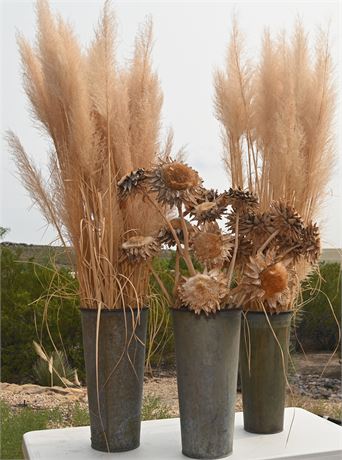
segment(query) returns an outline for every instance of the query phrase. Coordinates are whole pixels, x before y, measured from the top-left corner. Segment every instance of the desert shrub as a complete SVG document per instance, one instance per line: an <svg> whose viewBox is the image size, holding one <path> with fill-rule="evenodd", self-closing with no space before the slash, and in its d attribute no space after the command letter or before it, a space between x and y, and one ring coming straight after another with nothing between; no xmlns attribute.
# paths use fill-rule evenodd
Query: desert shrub
<svg viewBox="0 0 342 460"><path fill-rule="evenodd" d="M341 325L341 268L339 263L320 263L320 274L314 273L304 287L303 300L308 303L303 307L302 319L297 327L297 334L298 338L304 347L305 351L324 350L328 351L334 349L337 345L339 334L339 329L333 314ZM321 283L320 290L316 292L315 287L320 285L319 279L321 276Z"/></svg>
<svg viewBox="0 0 342 460"><path fill-rule="evenodd" d="M77 293L77 282L68 269L55 267L50 264L46 266L36 263L34 257L27 262L20 260L22 256L19 248L2 246L2 269L1 274L2 296L1 328L2 336L2 369L1 376L3 381L18 383L34 382L46 385L47 378L37 380L37 376L33 370L37 359L33 346L33 341L41 342L48 355L54 351L53 340L55 347L65 354L71 367L76 369L81 383L85 383L85 375L80 314ZM155 297L150 318L149 333L147 341L147 355L152 366L173 362L173 337L168 304L157 299L161 294L158 284L153 279L150 286ZM155 269L170 291L172 284L171 280L174 263L174 254L166 253L163 257L155 261ZM49 330L46 327L45 316ZM182 265L182 272L186 269Z"/></svg>
<svg viewBox="0 0 342 460"><path fill-rule="evenodd" d="M82 343L80 315L76 293L78 284L66 268L57 270L53 265L45 267L35 264L33 259L26 262L19 261L20 256L19 251L2 247L2 263L1 276L2 298L1 321L2 353L2 362L1 375L2 381L17 383L33 381L33 366L37 358L33 345L34 340L43 344L48 354L55 350L51 340L52 338L57 348L65 352L72 367L78 369L80 379L84 380L84 365ZM62 292L63 298L57 295ZM45 327L47 322L49 330ZM50 297L46 297L49 292Z"/></svg>
<svg viewBox="0 0 342 460"><path fill-rule="evenodd" d="M39 357L33 367L33 373L36 383L42 386L64 386L62 378L66 379L74 384L75 370L70 365L64 352L58 350L52 352L51 356L48 357L48 361L43 359L44 358ZM48 364L51 363L51 366Z"/></svg>

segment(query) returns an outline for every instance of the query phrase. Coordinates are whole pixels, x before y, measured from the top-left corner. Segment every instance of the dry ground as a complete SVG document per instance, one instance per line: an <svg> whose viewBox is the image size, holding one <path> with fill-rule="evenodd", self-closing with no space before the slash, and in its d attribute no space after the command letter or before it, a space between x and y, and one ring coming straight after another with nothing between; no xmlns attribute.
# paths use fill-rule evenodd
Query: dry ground
<svg viewBox="0 0 342 460"><path fill-rule="evenodd" d="M1 398L11 406L19 408L26 406L39 409L58 407L66 409L73 405L78 404L82 407L86 407L87 403L86 388L74 389L66 389L58 387L51 388L28 384L22 386L11 384L1 383ZM160 402L168 407L170 416L178 416L177 382L174 371L164 372L155 373L153 377L145 377L144 395L156 397ZM292 385L292 394L288 391L287 405L302 407L312 412L337 418L341 418L341 396L329 398L325 397L320 398L316 396L301 395L296 385ZM309 354L305 357L301 355L295 355L294 360L297 375L304 380L312 375L319 376L329 360L330 355L325 353ZM338 358L335 356L328 365L324 377L335 378L341 378L341 367ZM237 393L236 410L241 412L242 408L241 394Z"/></svg>

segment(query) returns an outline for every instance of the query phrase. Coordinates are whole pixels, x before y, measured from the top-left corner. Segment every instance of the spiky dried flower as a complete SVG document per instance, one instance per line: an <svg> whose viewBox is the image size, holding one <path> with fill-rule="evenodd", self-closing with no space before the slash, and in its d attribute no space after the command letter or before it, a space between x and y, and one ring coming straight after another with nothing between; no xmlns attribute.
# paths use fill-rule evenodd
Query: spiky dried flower
<svg viewBox="0 0 342 460"><path fill-rule="evenodd" d="M214 191L211 191L215 193L207 193L206 200L196 206L190 208L189 212L199 224L206 222L212 222L216 220L221 218L225 212L228 205L227 192L219 194Z"/></svg>
<svg viewBox="0 0 342 460"><path fill-rule="evenodd" d="M169 248L177 244L172 233L169 227L166 224L160 231L158 235L158 241L162 244L166 244ZM174 218L169 221L173 228L180 242L183 243L184 239L182 221L180 218ZM195 229L189 222L185 220L185 224L190 237L195 231Z"/></svg>
<svg viewBox="0 0 342 460"><path fill-rule="evenodd" d="M258 208L259 204L257 196L253 192L245 191L239 187L235 189L230 188L227 194L227 198L228 204L230 204L234 210L240 213L245 213L248 211Z"/></svg>
<svg viewBox="0 0 342 460"><path fill-rule="evenodd" d="M276 228L274 224L274 217L272 213L268 212L261 213L255 212L247 212L239 215L239 236L247 237L252 240L258 245L258 242L263 241L266 237L274 232ZM234 210L227 215L227 221L226 226L231 232L235 233L236 223L236 212Z"/></svg>
<svg viewBox="0 0 342 460"><path fill-rule="evenodd" d="M249 239L245 237L239 237L238 244L238 249L236 261L236 266L240 267L247 263L249 260L253 252L254 246L253 242Z"/></svg>
<svg viewBox="0 0 342 460"><path fill-rule="evenodd" d="M181 286L178 291L181 303L197 314L203 312L207 315L221 309L221 305L228 293L227 280L223 273L216 270L212 270L206 274L197 274L187 279Z"/></svg>
<svg viewBox="0 0 342 460"><path fill-rule="evenodd" d="M121 199L126 199L129 195L133 195L135 193L139 190L139 186L141 185L145 178L145 171L142 167L123 176L118 183L119 194Z"/></svg>
<svg viewBox="0 0 342 460"><path fill-rule="evenodd" d="M138 263L146 260L151 258L156 255L159 251L160 247L156 239L151 236L141 236L140 235L131 237L122 244L122 251L125 258L131 263Z"/></svg>
<svg viewBox="0 0 342 460"><path fill-rule="evenodd" d="M166 160L161 160L158 166L157 166L146 173L147 182L151 191L157 193L157 201L163 205L176 206L183 204L191 206L197 203L197 199L201 196L201 188L202 180L196 171L187 165L178 161Z"/></svg>
<svg viewBox="0 0 342 460"><path fill-rule="evenodd" d="M320 234L319 229L316 223L310 222L303 230L303 234L301 247L303 256L310 264L316 264L321 254L321 247Z"/></svg>
<svg viewBox="0 0 342 460"><path fill-rule="evenodd" d="M274 225L276 230L279 230L279 236L286 238L290 238L295 241L299 242L303 233L304 224L302 219L294 207L281 201L276 201L271 204L271 211L274 215Z"/></svg>
<svg viewBox="0 0 342 460"><path fill-rule="evenodd" d="M277 261L274 251L268 251L264 256L261 252L255 256L250 258L249 262L246 264L241 281L237 287L233 289L231 293L233 301L237 306L244 305L245 308L258 309L258 301L262 303L267 311L281 311L287 309L291 300L289 285L289 272L287 267L289 264L289 260L281 261Z"/></svg>
<svg viewBox="0 0 342 460"><path fill-rule="evenodd" d="M289 237L278 236L275 240L276 247L279 254L285 254L286 252L286 257L292 260L293 263L298 263L303 257L304 251L302 241L300 242Z"/></svg>
<svg viewBox="0 0 342 460"><path fill-rule="evenodd" d="M223 262L231 257L231 252L234 245L234 240L231 236L220 232L199 232L191 239L191 244L196 256L200 262L212 264L214 266L223 264Z"/></svg>

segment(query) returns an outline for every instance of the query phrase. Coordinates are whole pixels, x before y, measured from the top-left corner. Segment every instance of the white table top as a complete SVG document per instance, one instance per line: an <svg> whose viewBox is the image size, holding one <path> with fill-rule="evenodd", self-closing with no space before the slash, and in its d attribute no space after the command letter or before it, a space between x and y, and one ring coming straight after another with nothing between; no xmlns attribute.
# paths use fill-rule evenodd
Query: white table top
<svg viewBox="0 0 342 460"><path fill-rule="evenodd" d="M302 460L314 459L319 460L342 459L342 428L330 422L300 408L287 408L285 412L285 430L281 433L270 435L261 435L244 432L242 412L236 414L233 454L227 458L231 460L270 460L276 459L287 460L291 459ZM148 421L142 423L141 444L139 448L130 452L108 454L93 450L90 445L90 427L80 427L27 432L23 439L23 451L28 460L86 460L109 459L127 460L131 459L142 460L168 460L185 459L181 452L180 426L178 417L171 419Z"/></svg>

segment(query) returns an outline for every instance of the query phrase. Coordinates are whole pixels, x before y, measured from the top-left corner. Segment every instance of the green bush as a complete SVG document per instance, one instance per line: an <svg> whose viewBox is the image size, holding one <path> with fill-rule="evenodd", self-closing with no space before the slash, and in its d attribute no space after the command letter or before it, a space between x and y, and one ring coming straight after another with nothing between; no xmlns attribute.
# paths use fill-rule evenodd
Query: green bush
<svg viewBox="0 0 342 460"><path fill-rule="evenodd" d="M47 428L49 424L53 423L57 424L62 422L62 414L58 409L34 410L30 408L25 408L18 410L11 409L8 405L1 401L0 402L1 428L1 459L22 459L23 457L21 446L24 433L29 431L42 430Z"/></svg>
<svg viewBox="0 0 342 460"><path fill-rule="evenodd" d="M339 328L334 317L334 314L339 324L341 324L341 266L337 263L320 263L320 273L314 273L304 287L303 299L306 304L303 307L302 319L297 329L297 336L306 351L323 350L329 351L334 349L337 345L339 334ZM320 289L315 288L320 285Z"/></svg>
<svg viewBox="0 0 342 460"><path fill-rule="evenodd" d="M33 260L26 262L19 261L20 253L2 246L1 287L2 291L1 326L2 348L2 381L17 383L25 383L34 380L32 369L37 357L33 347L33 340L42 343L47 353L51 354L54 349L51 339L52 337L56 348L64 351L68 358L70 365L78 370L79 378L84 381L84 367L80 315L76 293L77 289L77 282L66 269L57 270L53 266L45 267L35 264ZM52 298L46 298L47 293L51 294ZM63 294L63 299L58 294Z"/></svg>

